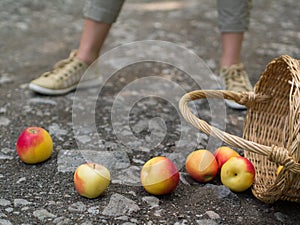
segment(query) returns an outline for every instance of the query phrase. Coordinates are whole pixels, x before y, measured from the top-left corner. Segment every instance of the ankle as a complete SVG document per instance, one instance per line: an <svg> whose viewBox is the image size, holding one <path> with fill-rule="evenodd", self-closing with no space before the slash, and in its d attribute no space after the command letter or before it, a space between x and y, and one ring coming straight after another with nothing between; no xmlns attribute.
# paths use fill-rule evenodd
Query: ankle
<svg viewBox="0 0 300 225"><path fill-rule="evenodd" d="M98 54L94 53L86 53L79 50L76 56L76 58L77 58L82 61L86 63L88 65L92 64L98 57Z"/></svg>
<svg viewBox="0 0 300 225"><path fill-rule="evenodd" d="M228 61L224 62L221 62L220 65L221 68L228 68L232 66L232 65L236 65L240 64L240 61Z"/></svg>

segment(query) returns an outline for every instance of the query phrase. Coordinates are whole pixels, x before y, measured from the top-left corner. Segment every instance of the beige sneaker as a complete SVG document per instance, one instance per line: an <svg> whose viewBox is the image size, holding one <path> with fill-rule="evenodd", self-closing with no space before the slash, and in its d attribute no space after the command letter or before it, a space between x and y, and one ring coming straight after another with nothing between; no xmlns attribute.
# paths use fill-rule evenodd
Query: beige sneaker
<svg viewBox="0 0 300 225"><path fill-rule="evenodd" d="M38 93L49 95L58 95L65 94L76 89L77 86L81 78L88 66L86 63L80 60L75 57L77 52L78 51L74 50L70 54L69 58L62 60L55 64L53 70L49 72L44 73L38 78L30 82L29 87L32 90ZM95 80L88 80L84 81L81 81L81 87L86 86L86 87L90 86L94 84Z"/></svg>
<svg viewBox="0 0 300 225"><path fill-rule="evenodd" d="M244 66L242 63L238 63L240 64L235 64L227 68L224 68L224 67L220 69L220 76L223 78L225 86L225 90L240 92L248 92L253 90L253 88L250 82ZM234 109L246 109L246 107L235 102L230 100L225 100L225 103L230 107Z"/></svg>

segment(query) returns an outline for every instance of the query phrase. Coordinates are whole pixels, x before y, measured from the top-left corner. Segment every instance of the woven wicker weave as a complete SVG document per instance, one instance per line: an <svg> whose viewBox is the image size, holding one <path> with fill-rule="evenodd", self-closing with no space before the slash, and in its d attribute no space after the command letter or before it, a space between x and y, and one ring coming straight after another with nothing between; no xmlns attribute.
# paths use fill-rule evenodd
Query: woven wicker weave
<svg viewBox="0 0 300 225"><path fill-rule="evenodd" d="M254 164L256 171L255 181L252 187L252 191L254 195L263 202L270 203L280 200L284 200L296 202L300 202L300 64L298 60L294 59L287 55L283 55L271 61L267 66L265 70L256 84L253 92L241 93L218 90L203 90L195 91L185 94L181 99L179 103L179 107L183 117L195 127L209 135L219 138L229 145L235 147L244 149L244 155ZM187 103L200 98L223 98L232 100L247 107L247 113L244 126L243 138L229 134L211 126L203 120L192 114ZM283 165L283 168L277 176L276 172L279 165Z"/></svg>

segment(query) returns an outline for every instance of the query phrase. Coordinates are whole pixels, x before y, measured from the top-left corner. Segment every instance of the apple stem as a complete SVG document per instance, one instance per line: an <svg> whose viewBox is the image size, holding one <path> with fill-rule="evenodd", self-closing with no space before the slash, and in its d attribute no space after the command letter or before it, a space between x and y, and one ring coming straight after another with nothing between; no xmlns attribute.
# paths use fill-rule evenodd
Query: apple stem
<svg viewBox="0 0 300 225"><path fill-rule="evenodd" d="M29 131L34 134L39 133L34 129L30 129Z"/></svg>
<svg viewBox="0 0 300 225"><path fill-rule="evenodd" d="M93 165L93 169L95 169L96 165L94 163Z"/></svg>

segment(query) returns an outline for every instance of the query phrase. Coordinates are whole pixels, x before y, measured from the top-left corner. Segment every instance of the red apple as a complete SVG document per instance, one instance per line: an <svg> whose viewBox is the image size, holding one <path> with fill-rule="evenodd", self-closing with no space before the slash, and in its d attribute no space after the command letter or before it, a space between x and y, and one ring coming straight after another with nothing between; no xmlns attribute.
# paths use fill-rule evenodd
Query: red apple
<svg viewBox="0 0 300 225"><path fill-rule="evenodd" d="M162 156L158 156L151 159L146 162L142 168L140 175L140 179L143 186L146 191L151 194L156 195L162 195L167 194L173 191L177 186L179 182L179 173L177 168L171 160L166 157Z"/></svg>
<svg viewBox="0 0 300 225"><path fill-rule="evenodd" d="M215 151L214 155L218 163L219 167L219 169L221 169L223 165L226 161L232 157L239 156L239 153L229 147L225 146L221 146Z"/></svg>
<svg viewBox="0 0 300 225"><path fill-rule="evenodd" d="M241 192L246 190L253 184L255 176L255 169L252 163L247 158L240 156L236 156L238 157L233 157L228 160L228 161L224 163L223 167L221 169L221 182L227 187L231 190L237 192Z"/></svg>
<svg viewBox="0 0 300 225"><path fill-rule="evenodd" d="M53 143L51 137L47 131L42 128L38 127L27 127L27 128L23 130L23 131L18 138L16 145L16 150L19 157L23 162L30 164L34 164L42 162L46 160L51 156L53 149Z"/></svg>
<svg viewBox="0 0 300 225"><path fill-rule="evenodd" d="M99 164L95 163L84 163L86 164L82 164L75 170L74 177L74 184L75 188L80 195L89 198L95 198L99 196L105 191L108 186L110 182L110 174L109 170L105 167Z"/></svg>
<svg viewBox="0 0 300 225"><path fill-rule="evenodd" d="M185 163L186 170L191 177L197 181L202 182L208 182L215 178L218 172L218 164L214 156L210 151L204 149L202 150L197 150L189 154L186 160L186 165Z"/></svg>

